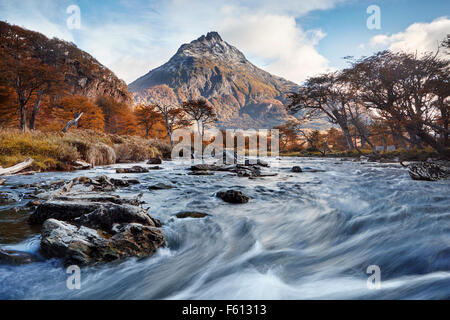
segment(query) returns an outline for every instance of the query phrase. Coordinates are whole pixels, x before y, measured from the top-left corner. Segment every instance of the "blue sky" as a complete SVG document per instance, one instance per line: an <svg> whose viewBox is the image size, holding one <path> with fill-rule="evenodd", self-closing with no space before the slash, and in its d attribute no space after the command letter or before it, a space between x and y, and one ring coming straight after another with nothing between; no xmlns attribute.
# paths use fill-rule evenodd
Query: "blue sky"
<svg viewBox="0 0 450 320"><path fill-rule="evenodd" d="M357 56L367 55L382 49L424 51L436 49L438 41L450 32L450 1L438 0L361 0L286 0L282 1L262 0L114 0L104 1L82 0L0 0L0 19L43 33L50 37L55 36L75 43L82 49L87 51L129 83L133 80L165 62L175 53L179 46L213 30L219 32L226 41L242 50L250 61L270 72L299 83L309 76L323 72L344 67L346 62L341 58L348 55ZM365 24L369 15L365 11L370 4L379 6L381 14L381 30L369 30ZM69 16L66 12L68 5L79 5L81 12L81 30L69 30L66 21Z"/></svg>

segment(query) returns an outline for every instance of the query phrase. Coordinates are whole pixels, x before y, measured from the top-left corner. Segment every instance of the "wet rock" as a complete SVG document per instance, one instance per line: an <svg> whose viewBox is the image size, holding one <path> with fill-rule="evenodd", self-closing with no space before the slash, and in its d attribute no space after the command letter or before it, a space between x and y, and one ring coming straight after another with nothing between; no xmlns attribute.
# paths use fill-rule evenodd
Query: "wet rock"
<svg viewBox="0 0 450 320"><path fill-rule="evenodd" d="M189 218L203 218L209 216L208 214L199 212L181 212L176 214L176 217L180 219Z"/></svg>
<svg viewBox="0 0 450 320"><path fill-rule="evenodd" d="M160 158L152 158L148 160L147 164L154 165L162 164L162 159Z"/></svg>
<svg viewBox="0 0 450 320"><path fill-rule="evenodd" d="M77 160L75 161L74 161L72 166L74 170L87 170L92 168L92 166L91 164L81 160Z"/></svg>
<svg viewBox="0 0 450 320"><path fill-rule="evenodd" d="M369 161L369 157L367 156L362 156L364 155L360 156L359 160L362 162L366 162Z"/></svg>
<svg viewBox="0 0 450 320"><path fill-rule="evenodd" d="M30 200L26 205L26 207L31 208L37 208L41 203L41 201L37 200Z"/></svg>
<svg viewBox="0 0 450 320"><path fill-rule="evenodd" d="M207 176L214 175L214 172L206 171L195 171L188 173L188 175L201 176Z"/></svg>
<svg viewBox="0 0 450 320"><path fill-rule="evenodd" d="M215 195L220 198L224 201L230 203L239 204L246 203L249 201L249 197L245 196L241 191L232 190L229 190L224 192L219 192Z"/></svg>
<svg viewBox="0 0 450 320"><path fill-rule="evenodd" d="M246 159L244 163L246 165L244 166L255 165L265 167L269 167L269 164L266 162L262 160L258 159L255 160L257 161L252 161L248 159Z"/></svg>
<svg viewBox="0 0 450 320"><path fill-rule="evenodd" d="M6 180L4 179L0 179L0 186L5 184Z"/></svg>
<svg viewBox="0 0 450 320"><path fill-rule="evenodd" d="M17 265L21 265L39 261L39 259L35 256L31 254L23 252L12 250L8 250L0 249L0 265L2 264Z"/></svg>
<svg viewBox="0 0 450 320"><path fill-rule="evenodd" d="M291 171L296 173L300 173L303 172L300 166L295 166L293 167L292 167Z"/></svg>
<svg viewBox="0 0 450 320"><path fill-rule="evenodd" d="M116 173L148 173L149 171L148 169L140 166L134 166L130 168L118 168L116 169Z"/></svg>
<svg viewBox="0 0 450 320"><path fill-rule="evenodd" d="M55 197L54 200L74 202L95 202L104 203L125 204L129 204L137 206L142 203L136 198L129 199L120 197L116 195L112 195L104 193L92 193L90 194L72 194Z"/></svg>
<svg viewBox="0 0 450 320"><path fill-rule="evenodd" d="M20 200L18 196L16 194L9 192L0 192L0 205L2 205L11 204L19 201Z"/></svg>
<svg viewBox="0 0 450 320"><path fill-rule="evenodd" d="M92 212L101 206L101 203L91 202L67 201L48 201L39 205L34 213L30 215L29 220L28 220L30 224L42 224L46 220L51 218L59 220L67 221L71 221L85 214Z"/></svg>
<svg viewBox="0 0 450 320"><path fill-rule="evenodd" d="M164 169L159 166L151 166L153 167L148 167L148 170L161 170Z"/></svg>
<svg viewBox="0 0 450 320"><path fill-rule="evenodd" d="M110 180L112 184L116 187L128 187L131 185L141 184L140 183L140 181L136 179L121 179L111 178Z"/></svg>
<svg viewBox="0 0 450 320"><path fill-rule="evenodd" d="M174 188L174 186L162 183L158 183L154 185L153 185L147 188L150 190L159 190L170 189Z"/></svg>
<svg viewBox="0 0 450 320"><path fill-rule="evenodd" d="M43 255L49 258L62 258L66 265L76 264L82 266L86 265L112 261L127 257L144 257L152 255L158 248L164 245L164 237L161 231L157 228L136 223L132 223L114 226L115 231L114 235L83 226L79 227L71 224L53 219L49 219L43 224L42 233L41 251Z"/></svg>
<svg viewBox="0 0 450 320"><path fill-rule="evenodd" d="M199 164L191 166L190 170L193 171L216 171L222 168L222 167L212 164Z"/></svg>
<svg viewBox="0 0 450 320"><path fill-rule="evenodd" d="M136 206L124 205L110 205L106 206L102 206L89 214L85 214L73 220L75 224L106 231L110 233L114 233L113 228L113 224L135 223L139 223L143 225L155 227L156 225L150 216L142 209Z"/></svg>
<svg viewBox="0 0 450 320"><path fill-rule="evenodd" d="M450 179L450 162L443 161L441 162L421 162L408 165L410 177L414 180L435 181L443 179Z"/></svg>

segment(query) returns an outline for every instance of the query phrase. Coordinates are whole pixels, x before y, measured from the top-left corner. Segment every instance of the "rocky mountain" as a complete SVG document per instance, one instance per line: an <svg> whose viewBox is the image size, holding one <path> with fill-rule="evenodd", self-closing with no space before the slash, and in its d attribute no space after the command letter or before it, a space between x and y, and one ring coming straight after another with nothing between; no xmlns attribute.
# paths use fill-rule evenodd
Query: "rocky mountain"
<svg viewBox="0 0 450 320"><path fill-rule="evenodd" d="M45 63L64 70L66 83L69 91L73 94L77 94L85 96L94 100L98 97L103 96L109 96L120 102L131 102L131 97L127 92L127 86L125 82L121 80L110 70L97 61L94 57L84 51L79 49L75 44L61 40L56 38L50 39L40 33L32 31L0 21L0 35L15 34L26 39L28 44L28 49L32 55ZM0 47L8 46L8 43L0 41Z"/></svg>
<svg viewBox="0 0 450 320"><path fill-rule="evenodd" d="M188 44L183 44L172 58L165 64L151 71L129 85L129 91L132 92L136 103L173 103L178 104L186 100L200 97L206 99L214 106L219 118L219 126L227 128L269 128L285 122L289 117L282 105L287 102L287 94L298 89L297 85L280 77L275 76L257 67L247 60L243 53L233 46L224 41L217 32L209 32L206 36L202 36Z"/></svg>

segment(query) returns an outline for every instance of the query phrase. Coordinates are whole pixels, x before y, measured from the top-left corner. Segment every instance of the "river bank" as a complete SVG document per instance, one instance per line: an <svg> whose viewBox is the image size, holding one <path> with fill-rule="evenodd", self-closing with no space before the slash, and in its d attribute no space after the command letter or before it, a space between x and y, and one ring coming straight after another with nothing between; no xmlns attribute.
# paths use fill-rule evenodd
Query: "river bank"
<svg viewBox="0 0 450 320"><path fill-rule="evenodd" d="M80 165L77 161L83 162L93 166L106 165L124 162L135 162L157 157L170 157L170 146L165 142L158 140L149 140L136 136L121 136L113 134L107 134L92 130L72 130L65 134L58 132L30 132L24 133L18 130L0 130L0 166L7 167L15 165L29 158L34 159L33 166L28 170L37 171L65 171L76 170Z"/></svg>

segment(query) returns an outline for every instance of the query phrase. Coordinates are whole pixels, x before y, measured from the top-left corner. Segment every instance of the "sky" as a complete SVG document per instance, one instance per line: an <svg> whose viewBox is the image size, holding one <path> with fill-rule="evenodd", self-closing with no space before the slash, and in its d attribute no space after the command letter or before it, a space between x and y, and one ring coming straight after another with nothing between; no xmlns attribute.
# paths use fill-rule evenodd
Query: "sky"
<svg viewBox="0 0 450 320"><path fill-rule="evenodd" d="M450 31L450 0L282 0L110 0L106 1L80 0L0 0L0 19L47 35L73 42L81 49L86 51L129 83L169 60L183 43L187 43L210 31L217 31L223 39L243 52L250 61L262 69L300 84L308 77L346 67L346 62L343 58L347 56L362 57L384 49L414 52L436 51L439 43ZM70 10L75 6L79 8L79 19L76 11ZM79 27L75 22L80 21Z"/></svg>

